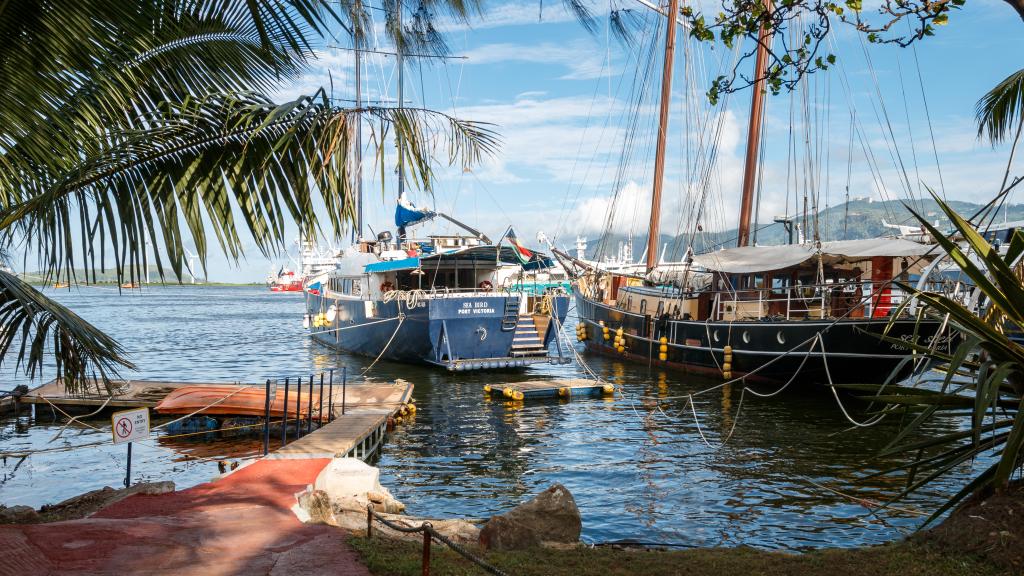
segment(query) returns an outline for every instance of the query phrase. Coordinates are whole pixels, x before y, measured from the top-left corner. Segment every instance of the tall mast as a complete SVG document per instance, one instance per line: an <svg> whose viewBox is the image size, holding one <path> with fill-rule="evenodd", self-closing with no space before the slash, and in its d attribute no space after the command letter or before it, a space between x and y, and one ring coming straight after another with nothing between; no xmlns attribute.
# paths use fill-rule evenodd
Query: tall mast
<svg viewBox="0 0 1024 576"><path fill-rule="evenodd" d="M396 14L397 22L396 41L397 55L396 60L398 71L398 86L397 90L399 111L404 107L404 97L403 93L404 87L403 53L405 48L404 43L404 31L402 27L402 0L396 0ZM396 138L398 162L398 194L401 199L404 192L404 157L403 144L400 136L396 131Z"/></svg>
<svg viewBox="0 0 1024 576"><path fill-rule="evenodd" d="M356 116L355 139L355 167L356 189L356 221L355 232L357 241L362 237L363 215L362 151L361 120L361 112ZM360 0L354 2L353 35L355 70L355 108L360 111L362 106L361 91L361 82L362 12Z"/></svg>
<svg viewBox="0 0 1024 576"><path fill-rule="evenodd" d="M666 144L670 104L672 78L675 48L676 24L678 16L678 0L670 0L667 15L667 26L664 63L661 91L659 123L651 208L648 237L646 264L647 271L651 271L657 264L659 252L658 248L660 232L660 209L664 175Z"/></svg>
<svg viewBox="0 0 1024 576"><path fill-rule="evenodd" d="M751 215L757 171L764 102L764 89L768 51L768 46L771 41L771 33L763 24L759 30L758 43L755 65L755 80L753 88L749 122L739 225L737 247L743 247L749 244L751 229ZM765 0L766 10L771 10L770 0Z"/></svg>

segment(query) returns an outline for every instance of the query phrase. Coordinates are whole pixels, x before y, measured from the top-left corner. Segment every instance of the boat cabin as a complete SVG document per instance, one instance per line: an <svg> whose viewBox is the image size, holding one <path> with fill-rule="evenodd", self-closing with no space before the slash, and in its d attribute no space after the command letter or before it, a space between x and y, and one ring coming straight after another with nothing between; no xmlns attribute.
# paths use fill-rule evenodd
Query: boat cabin
<svg viewBox="0 0 1024 576"><path fill-rule="evenodd" d="M663 318L704 321L728 321L774 319L807 319L885 317L894 313L902 301L902 291L892 284L893 279L906 282L929 262L934 247L900 239L874 239L823 243L818 251L807 245L761 246L728 249L695 256L691 265L681 267L672 274L661 273L662 284L654 286L638 277L605 275L589 288L606 304L634 314Z"/></svg>

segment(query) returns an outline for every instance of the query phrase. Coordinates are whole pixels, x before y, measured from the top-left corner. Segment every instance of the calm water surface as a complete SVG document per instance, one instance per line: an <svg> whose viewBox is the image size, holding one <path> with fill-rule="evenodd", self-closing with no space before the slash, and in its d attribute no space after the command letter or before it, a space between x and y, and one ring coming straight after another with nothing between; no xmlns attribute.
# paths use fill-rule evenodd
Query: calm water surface
<svg viewBox="0 0 1024 576"><path fill-rule="evenodd" d="M508 403L483 397L483 384L544 377L579 377L583 371L578 366L540 367L521 372L452 374L422 367L380 363L368 375L377 380L403 378L414 382L419 410L413 423L401 427L390 437L379 459L383 482L416 515L481 517L500 512L557 481L570 488L583 514L584 540L598 542L622 540L683 545L743 545L793 549L870 544L891 540L918 525L920 516L872 511L820 486L881 500L899 490L898 481L852 482L858 475L893 463L872 458L895 434L893 424L853 430L830 395L796 391L766 400L728 387L695 396L691 407L686 397L717 383L588 355L584 359L596 373L623 386L624 398ZM359 373L370 360L338 354L308 341L301 326L302 296L271 293L262 288L184 287L150 287L129 293L100 287L48 292L115 337L126 347L139 370L128 377L185 381L260 383L269 377L345 366ZM37 410L36 419L0 420L0 452L70 447L101 441L101 445L0 461L0 503L40 506L106 485L119 486L124 476L124 447L109 446L109 418L88 420L101 430L70 429L55 439L61 422L48 407ZM172 479L182 489L217 475L217 460L251 458L259 448L259 438L156 439L134 446L133 481ZM903 509L926 510L942 501L970 471L964 468L957 477L901 503ZM2 390L27 381L6 365ZM959 423L941 420L934 431L953 431ZM567 322L567 334L574 335L574 318Z"/></svg>

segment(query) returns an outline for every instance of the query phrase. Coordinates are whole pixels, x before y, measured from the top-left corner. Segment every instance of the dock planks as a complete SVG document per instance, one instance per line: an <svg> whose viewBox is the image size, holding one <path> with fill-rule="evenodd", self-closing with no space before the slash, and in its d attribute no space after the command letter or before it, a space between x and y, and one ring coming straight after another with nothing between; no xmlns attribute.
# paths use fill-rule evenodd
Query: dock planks
<svg viewBox="0 0 1024 576"><path fill-rule="evenodd" d="M311 433L288 444L267 457L273 459L326 457L335 458L349 456L363 458L374 452L383 440L389 417L403 405L411 400L413 385L403 380L396 380L394 384L387 385L377 384L350 385L347 389L345 414L341 414L340 398L336 396L334 410L336 419Z"/></svg>

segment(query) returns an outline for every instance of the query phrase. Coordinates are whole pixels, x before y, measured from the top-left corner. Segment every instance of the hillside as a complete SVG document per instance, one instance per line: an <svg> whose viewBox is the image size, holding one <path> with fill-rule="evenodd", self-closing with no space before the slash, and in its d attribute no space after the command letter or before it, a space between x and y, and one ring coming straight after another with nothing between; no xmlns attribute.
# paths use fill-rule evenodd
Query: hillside
<svg viewBox="0 0 1024 576"><path fill-rule="evenodd" d="M916 225L917 221L901 201L879 201L857 200L826 209L820 213L821 236L823 240L859 239L893 235L898 231L883 227L883 221L889 224ZM704 232L695 239L694 251L701 252L735 245L737 230L733 228L725 231ZM593 259L617 253L619 246L628 240L625 235L611 234L588 242L587 257ZM788 240L783 225L765 222L764 217L756 235L756 242L761 245L785 244ZM687 241L687 233L677 235L661 234L660 245L667 248L665 260L678 260L684 252ZM949 222L935 201L929 199L916 204L915 209L941 229L949 229ZM981 208L981 204L959 201L949 201L950 205L960 214L971 216ZM640 260L647 241L645 234L633 237L633 260ZM1007 220L1024 220L1024 204L1008 205ZM996 222L1003 222L1002 210L997 217ZM812 216L808 215L808 227L812 227Z"/></svg>

